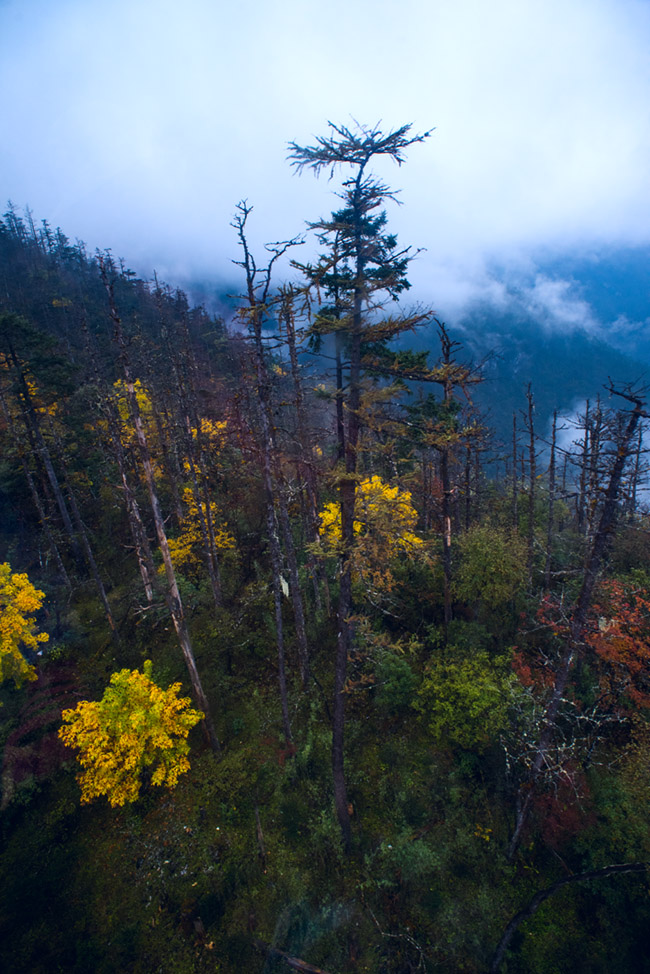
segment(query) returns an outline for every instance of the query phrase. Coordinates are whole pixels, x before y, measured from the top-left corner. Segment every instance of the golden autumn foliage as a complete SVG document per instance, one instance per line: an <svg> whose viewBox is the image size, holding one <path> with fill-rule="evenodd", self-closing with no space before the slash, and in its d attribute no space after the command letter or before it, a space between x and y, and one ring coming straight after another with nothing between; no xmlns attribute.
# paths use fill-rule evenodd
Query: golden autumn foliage
<svg viewBox="0 0 650 974"><path fill-rule="evenodd" d="M397 486L391 487L376 475L359 482L356 492L354 529L355 542L351 557L355 576L371 583L374 587L386 589L392 587L392 577L388 565L391 559L401 554L412 556L417 553L424 554L425 548L424 541L414 533L418 516L411 500L411 493ZM326 505L319 515L321 541L326 551L339 553L342 541L341 512L339 503L334 502Z"/></svg>
<svg viewBox="0 0 650 974"><path fill-rule="evenodd" d="M204 563L202 553L203 541L199 510L192 488L187 487L183 492L183 502L187 513L182 520L180 533L177 538L167 540L174 568L183 574L189 576L201 571ZM213 527L215 546L217 550L231 549L235 547L235 541L232 535L223 527L217 525L220 515L217 505L210 501L210 515ZM204 522L207 522L207 506L202 502L200 512ZM160 572L165 569L161 566Z"/></svg>
<svg viewBox="0 0 650 974"><path fill-rule="evenodd" d="M142 383L140 379L136 379L133 385L133 392L141 424L149 448L155 480L159 480L163 474L158 459L161 450L160 436L154 413L154 406L151 393ZM131 401L128 384L122 378L113 383L115 402L121 428L120 437L122 444L125 448L135 448L138 440L132 414Z"/></svg>
<svg viewBox="0 0 650 974"><path fill-rule="evenodd" d="M223 448L226 439L227 425L226 421L217 421L204 417L200 417L200 428L202 436L204 437L211 449L218 449ZM198 435L198 429L192 428L192 437L196 439Z"/></svg>
<svg viewBox="0 0 650 974"><path fill-rule="evenodd" d="M31 584L26 574L13 574L9 563L0 564L0 682L11 677L18 687L26 680L36 680L36 671L25 659L20 648L21 644L35 651L39 644L47 641L50 637L45 633L38 633L32 615L40 609L44 598L44 593Z"/></svg>
<svg viewBox="0 0 650 974"><path fill-rule="evenodd" d="M87 803L104 794L113 808L138 799L144 774L149 774L152 785L175 786L180 775L189 769L187 736L189 732L203 717L202 713L191 708L189 698L179 697L180 683L174 684L164 691L151 680L152 663L146 660L143 673L126 669L113 674L102 699L97 702L81 701L75 709L64 710L62 717L65 725L59 729L59 736L65 745L79 749L78 759L82 769L77 778L82 790L81 803Z"/></svg>
<svg viewBox="0 0 650 974"><path fill-rule="evenodd" d="M153 407L150 392L142 385L141 380L136 379L134 383L134 392L139 414L145 427L153 427ZM114 382L118 412L123 425L127 430L131 430L131 413L127 385L125 381L121 379ZM133 438L133 433L129 433L129 439Z"/></svg>

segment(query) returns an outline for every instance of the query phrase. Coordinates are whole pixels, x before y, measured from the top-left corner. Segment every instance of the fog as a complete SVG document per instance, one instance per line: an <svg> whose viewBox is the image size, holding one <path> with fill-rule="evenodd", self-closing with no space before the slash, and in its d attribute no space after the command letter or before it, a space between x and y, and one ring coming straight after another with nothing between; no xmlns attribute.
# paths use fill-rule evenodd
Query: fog
<svg viewBox="0 0 650 974"><path fill-rule="evenodd" d="M650 7L646 0L399 0L332 0L326 5L308 0L187 0L182 5L164 0L5 0L0 3L0 109L3 125L0 185L2 195L92 247L109 247L144 277L156 271L171 282L201 278L232 279L237 248L230 221L240 198L252 203L252 244L292 237L335 206L336 182L295 175L286 161L288 141L307 143L327 130L327 120L396 126L412 121L415 131L436 128L426 144L413 147L403 168L380 165L381 176L400 191L401 207L391 205L389 218L401 241L423 249L411 272L415 295L454 317L471 300L506 301L509 293L494 274L528 281L523 300L569 327L590 322L591 311L571 290L571 282L538 275L537 262L550 255L648 243L650 236Z"/></svg>

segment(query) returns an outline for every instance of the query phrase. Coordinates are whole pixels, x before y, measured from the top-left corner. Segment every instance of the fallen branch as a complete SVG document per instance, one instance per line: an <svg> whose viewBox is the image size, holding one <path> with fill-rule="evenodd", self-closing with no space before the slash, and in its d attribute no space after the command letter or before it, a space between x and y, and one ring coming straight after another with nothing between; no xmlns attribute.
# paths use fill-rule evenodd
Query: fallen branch
<svg viewBox="0 0 650 974"><path fill-rule="evenodd" d="M505 953L514 934L523 921L531 917L550 896L568 884L603 878L613 875L646 871L648 864L641 862L611 865L603 868L569 876L558 881L551 886L537 893L526 906L511 919L507 926L495 952L490 969L490 974L497 974L503 960Z"/></svg>

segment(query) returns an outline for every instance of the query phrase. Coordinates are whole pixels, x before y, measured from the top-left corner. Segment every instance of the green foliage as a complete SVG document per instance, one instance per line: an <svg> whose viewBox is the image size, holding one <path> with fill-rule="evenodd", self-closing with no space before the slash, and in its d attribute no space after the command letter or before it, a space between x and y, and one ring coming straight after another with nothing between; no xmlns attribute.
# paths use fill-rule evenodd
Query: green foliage
<svg viewBox="0 0 650 974"><path fill-rule="evenodd" d="M135 372L160 495L197 662L225 746L218 758L198 747L187 775L188 728L199 719L173 691L184 667L160 590L145 604L116 456L97 403L100 384L112 389L118 364L97 263L52 231L32 233L13 216L0 230L2 301L24 317L0 314L0 377L9 412L0 428L3 557L30 576L15 592L21 624L3 607L5 630L16 637L2 664L0 741L4 744L0 825L0 968L18 972L213 974L284 970L286 964L255 949L255 938L336 974L399 974L406 970L482 973L507 922L539 891L569 872L650 857L648 825L650 740L645 716L620 710L621 697L599 682L598 658L579 658L562 705L556 748L515 862L506 862L516 790L525 775L563 640L539 624L536 571L527 601L519 596L527 582L525 545L503 525L512 522L511 484L468 466L470 493L451 496L454 619L443 627L443 565L425 557L418 510L436 537L441 497L434 452L468 443L452 462L474 461L462 403L428 397L406 410L394 398L429 372L424 352L388 351L387 343L419 319L371 314L361 336L360 442L355 533L356 581L365 580L364 618L350 617L354 635L344 694L346 713L345 766L352 831L351 855L343 849L332 796L332 689L339 574L315 578L308 509L323 511L321 549L340 553L340 508L326 503L341 480L335 445L327 435L318 391L304 385L305 456L297 456L293 382L281 351L273 355L271 400L276 411L274 473L286 494L306 614L312 679L305 690L298 681L292 601L282 604L292 744L282 738L265 499L255 442L254 392L239 342L178 295L137 281L106 257ZM511 974L597 974L638 969L650 917L645 879L630 877L568 888L521 926L504 965ZM356 219L368 243L369 303L405 290L408 255L396 250L379 205L355 217L345 201L323 228L328 255L307 273L329 302L311 326L312 339L340 352L347 395ZM118 623L119 641L111 637L94 586L46 483L42 455L28 440L20 399L22 370L66 503L74 496ZM554 602L568 607L580 586L587 539L577 530L573 497L556 503L552 539ZM234 537L220 535L222 603L216 610L201 554L201 530L189 487L188 442L194 442L206 513L223 511ZM610 571L629 593L648 587L647 519L638 513L616 529ZM57 732L62 708L84 699L65 726L89 760L86 797L101 793L109 800L81 807ZM127 472L149 542L153 540L151 514L132 436L123 437ZM43 600L47 591L48 630L57 649L44 654L38 682L14 688L31 670L22 652L37 651L46 637L33 627ZM548 506L541 476L535 512L536 538L545 547ZM531 678L523 690L510 670L511 641ZM42 497L49 537L27 485L22 459ZM609 641L617 634L604 609L598 631ZM154 651L158 688L142 663ZM528 517L523 486L519 498L519 531ZM562 769L562 788L553 777L554 760ZM391 442L406 418L409 434Z"/></svg>
<svg viewBox="0 0 650 974"><path fill-rule="evenodd" d="M375 693L374 698L376 706L381 710L388 713L393 713L405 710L411 704L418 680L411 666L405 656L386 650L380 657L375 669Z"/></svg>
<svg viewBox="0 0 650 974"><path fill-rule="evenodd" d="M473 526L459 539L460 563L454 578L453 589L456 598L468 604L483 603L493 608L500 607L515 597L525 584L526 561L525 544L517 534L490 524L481 523Z"/></svg>
<svg viewBox="0 0 650 974"><path fill-rule="evenodd" d="M482 751L496 741L500 732L508 723L509 702L515 679L509 668L509 660L494 660L483 652L453 660L454 648L450 646L446 659L434 658L428 665L418 696L416 706L434 740L440 743L448 743L468 749Z"/></svg>

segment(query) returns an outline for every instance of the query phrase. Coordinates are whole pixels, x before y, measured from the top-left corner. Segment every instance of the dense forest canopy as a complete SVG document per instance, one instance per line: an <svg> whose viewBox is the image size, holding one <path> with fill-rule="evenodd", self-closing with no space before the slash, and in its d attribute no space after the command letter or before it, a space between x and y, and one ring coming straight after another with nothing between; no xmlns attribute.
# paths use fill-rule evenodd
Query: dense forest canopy
<svg viewBox="0 0 650 974"><path fill-rule="evenodd" d="M516 409L491 430L485 370L431 310L406 304L412 251L389 230L394 192L373 173L379 157L401 163L428 136L411 130L334 126L312 145L289 147L297 168L330 176L337 188L333 213L312 219L316 258L302 263L290 240L254 254L247 243L252 208L241 202L233 219L233 252L242 273L235 328L193 306L179 290L139 279L109 252L89 254L59 231L11 208L0 221L0 690L2 751L2 969L23 972L366 971L525 972L645 970L648 921L650 705L650 557L643 432L648 420L647 393L618 375L594 387L571 428L557 416L539 426L535 375L520 388ZM292 258L291 282L275 279L284 256Z"/></svg>

